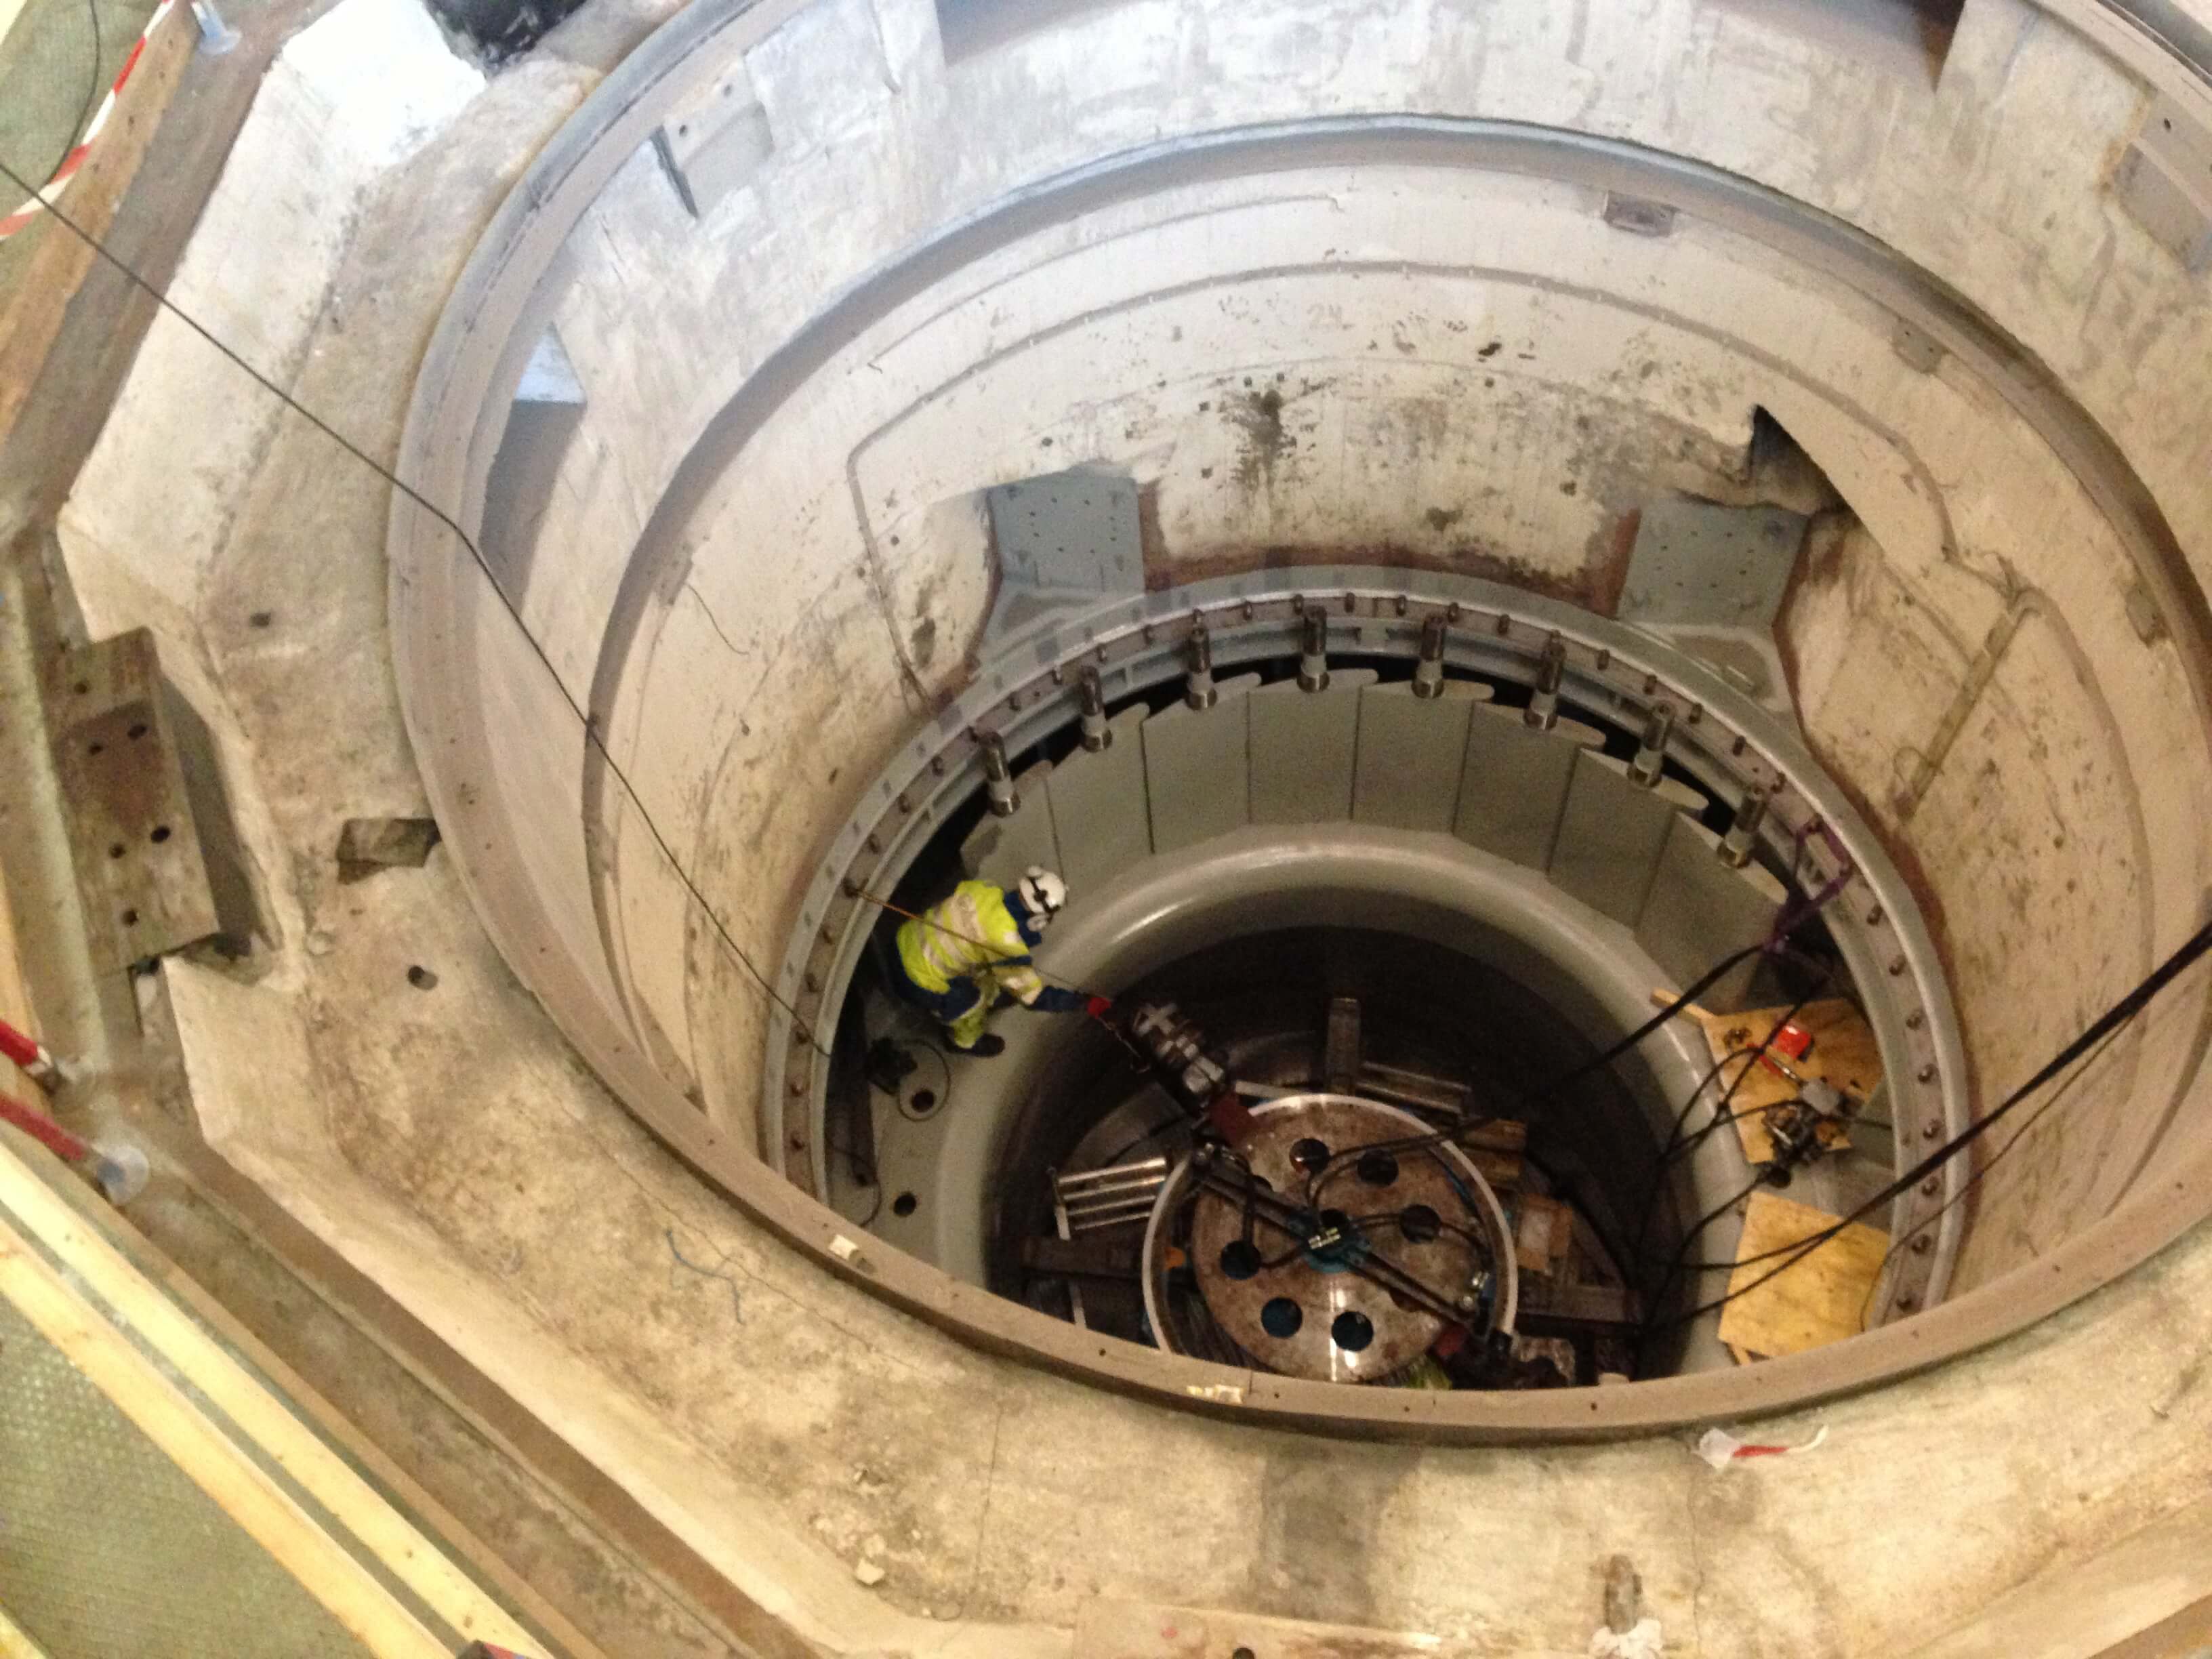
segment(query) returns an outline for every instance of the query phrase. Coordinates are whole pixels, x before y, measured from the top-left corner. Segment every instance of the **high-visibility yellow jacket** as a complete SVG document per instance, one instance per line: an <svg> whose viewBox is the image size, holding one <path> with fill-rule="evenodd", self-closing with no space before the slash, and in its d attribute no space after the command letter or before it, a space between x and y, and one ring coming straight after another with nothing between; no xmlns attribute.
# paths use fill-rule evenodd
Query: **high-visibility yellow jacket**
<svg viewBox="0 0 2212 1659"><path fill-rule="evenodd" d="M988 1005L1000 991L1026 1006L1055 1012L1063 1001L1080 1002L1051 988L1033 967L1030 949L999 886L981 879L962 882L949 897L899 927L896 940L902 969L916 988L933 994L944 994L957 981L972 981Z"/></svg>

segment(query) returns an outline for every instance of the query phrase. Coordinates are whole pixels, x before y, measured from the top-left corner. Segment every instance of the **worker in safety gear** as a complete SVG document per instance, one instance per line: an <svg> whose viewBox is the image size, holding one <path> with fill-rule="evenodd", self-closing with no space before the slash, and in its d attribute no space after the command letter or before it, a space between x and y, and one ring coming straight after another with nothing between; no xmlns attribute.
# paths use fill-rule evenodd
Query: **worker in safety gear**
<svg viewBox="0 0 2212 1659"><path fill-rule="evenodd" d="M1032 865L1013 889L981 880L964 880L945 901L902 924L896 937L905 998L945 1025L957 1051L987 1057L1004 1052L1005 1040L983 1030L990 1012L1003 994L1039 1012L1104 1012L1109 1001L1050 985L1034 966L1031 954L1048 923L1066 902L1066 883L1056 874Z"/></svg>

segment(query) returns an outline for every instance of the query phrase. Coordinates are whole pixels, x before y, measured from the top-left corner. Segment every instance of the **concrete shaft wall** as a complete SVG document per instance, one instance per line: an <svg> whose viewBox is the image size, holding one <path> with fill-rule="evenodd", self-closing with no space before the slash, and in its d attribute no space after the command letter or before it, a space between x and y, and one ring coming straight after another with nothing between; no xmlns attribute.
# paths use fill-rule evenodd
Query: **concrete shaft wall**
<svg viewBox="0 0 2212 1659"><path fill-rule="evenodd" d="M1670 491L1742 498L1753 409L1778 416L1861 516L1798 587L1784 627L1812 745L1887 833L1947 944L1978 1082L1996 1099L2187 933L2204 879L2194 838L2205 787L2203 707L2191 688L2201 602L2180 556L2204 507L2199 439L2124 363L2198 348L2197 283L2117 204L2110 174L2149 104L2148 89L2031 6L1978 3L1937 57L1882 45L1880 6L1809 29L1796 13L1686 5L1643 15L1442 9L1125 7L1055 16L948 64L930 1L823 3L704 27L656 94L686 124L757 133L741 184L702 204L653 145L637 147L574 207L557 264L513 305L521 347L551 331L574 365L584 402L559 428L507 420L500 377L446 498L475 499L499 469L496 567L566 696L523 665L510 621L465 569L453 603L477 615L484 681L417 693L418 729L472 723L514 678L535 678L537 746L496 738L450 768L444 794L495 771L494 854L478 878L524 957L558 938L601 1038L642 1054L641 1088L690 1097L720 1133L750 1139L766 1001L750 967L778 957L799 884L863 777L965 677L990 588L979 490L1073 464L1128 471L1147 491L1149 580L1340 557L1493 574L1609 610L1640 507ZM2092 1108L2057 1120L1984 1186L1962 1283L1986 1282L2110 1208L2170 1125L2202 1031L2185 1012L2117 1053ZM1662 237L1614 228L1606 200L1644 191L1686 210ZM1452 118L1596 133L1727 170L1708 176L1627 149ZM617 772L580 760L567 702L598 715Z"/></svg>
<svg viewBox="0 0 2212 1659"><path fill-rule="evenodd" d="M1788 632L1810 738L1923 878L1990 1099L2197 921L2205 768L2191 551L2212 545L2212 448L2179 364L2204 358L2203 289L2115 204L2109 180L2153 91L2090 38L2021 0L1972 0L1942 64L1736 3L1212 6L1156 0L1066 12L947 64L932 5L825 0L688 16L669 96L757 101L771 145L748 180L694 220L671 185L631 82L599 103L617 162L532 252L548 280L490 294L470 374L418 410L410 479L473 527L507 424L504 391L550 325L584 393L520 520L482 538L568 694L592 709L659 835L745 951L772 958L823 834L930 698L960 682L985 600L975 490L1079 461L1128 468L1151 489L1158 572L1170 580L1273 548L1499 573L1602 604L1626 516L1650 492L1740 490L1751 409L1778 415L1863 518L1796 593ZM1828 1414L1835 1438L1782 1480L1706 1472L1671 1440L1522 1454L1342 1446L1121 1402L969 1351L842 1284L729 1209L638 1131L549 1024L466 911L463 873L517 972L626 1095L695 1100L718 1136L747 1145L761 1002L483 583L422 514L398 521L416 723L410 757L385 653L381 483L239 392L192 394L206 463L179 479L159 427L205 373L192 339L158 329L63 526L70 574L92 634L152 621L220 739L271 921L258 979L172 963L163 989L204 1127L221 1151L599 1461L786 1625L830 1651L1059 1653L1085 1598L1121 1593L1434 1632L1479 1652L1579 1651L1594 1561L1623 1547L1701 1651L1898 1652L2057 1558L2173 1509L2202 1478L2204 1405L2175 1360L2212 1262L2197 1243L2030 1339ZM291 293L262 360L377 453L392 453L415 367L464 258L521 165L636 33L636 19L595 10L475 98L398 0L349 0L287 60L307 88L336 85L355 28L448 86L326 199L274 198L318 232L324 276L240 260L228 226L270 210L267 167L241 146L179 297ZM1990 1279L2098 1217L2142 1166L2194 1075L2203 998L2192 986L2000 1172L1972 1271ZM1258 125L1392 112L1548 127L1632 144L1546 173L1437 138L1428 151L1307 153L1257 168L1168 158L1144 188L1082 198L889 289L863 280L943 229L1109 156ZM1605 189L1682 155L1869 233L1871 249L1692 177L1672 235L1641 239L1604 223ZM422 809L433 771L450 842L426 872L336 890L328 856L343 817ZM1923 793L1899 798L2001 620L2008 641ZM264 96L249 142L321 133L322 105ZM606 155L556 141L556 185ZM1896 350L1901 314L1949 349ZM864 1555L891 1571L876 1595L848 1577Z"/></svg>

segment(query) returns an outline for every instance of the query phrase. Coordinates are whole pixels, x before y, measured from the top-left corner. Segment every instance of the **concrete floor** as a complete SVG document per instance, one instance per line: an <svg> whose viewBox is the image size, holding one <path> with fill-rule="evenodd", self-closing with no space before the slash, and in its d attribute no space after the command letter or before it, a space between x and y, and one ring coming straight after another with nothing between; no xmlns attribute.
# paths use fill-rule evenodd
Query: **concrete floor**
<svg viewBox="0 0 2212 1659"><path fill-rule="evenodd" d="M1143 1407L966 1348L794 1257L697 1182L605 1093L484 939L449 859L340 888L331 855L345 817L421 812L425 804L399 720L385 629L384 485L297 420L261 412L234 476L235 527L187 608L112 589L86 595L106 617L139 608L172 631L174 667L257 786L248 830L271 901L264 945L245 971L174 963L144 989L155 1064L110 1072L124 1115L194 1110L224 1156L530 1410L579 1439L653 1515L707 1555L763 1610L763 1632L787 1621L823 1651L1059 1656L1093 1601L1125 1595L1433 1634L1465 1655L1568 1655L1586 1651L1607 1556L1628 1553L1675 1649L1709 1656L1906 1653L2013 1588L2194 1503L2212 1475L2212 1351L2199 1312L2212 1297L2212 1233L2199 1232L2102 1296L1972 1361L1761 1431L1792 1440L1829 1428L1819 1454L1715 1473L1673 1437L1595 1447L1490 1451L1340 1443ZM287 362L295 392L380 454L391 453L421 346L460 260L503 190L635 23L596 7L577 21L594 27L495 79L439 144L375 183ZM175 1194L163 1228L222 1279L242 1248ZM279 1139L270 1096L307 1090L320 1106L324 1140ZM637 1652L713 1650L651 1607L633 1610ZM434 1462L448 1430L394 1409L381 1429ZM282 1285L232 1291L286 1318Z"/></svg>

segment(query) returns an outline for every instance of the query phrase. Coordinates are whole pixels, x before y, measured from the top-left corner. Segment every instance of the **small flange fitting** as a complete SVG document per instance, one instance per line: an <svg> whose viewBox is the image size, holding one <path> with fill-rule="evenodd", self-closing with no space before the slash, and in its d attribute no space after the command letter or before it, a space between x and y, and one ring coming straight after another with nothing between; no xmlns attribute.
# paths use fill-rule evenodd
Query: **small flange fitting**
<svg viewBox="0 0 2212 1659"><path fill-rule="evenodd" d="M1187 667L1185 702L1194 711L1212 708L1218 699L1212 672L1212 662L1210 635L1202 619L1195 619L1188 639L1186 655Z"/></svg>
<svg viewBox="0 0 2212 1659"><path fill-rule="evenodd" d="M1662 775L1667 748L1674 723L1675 713L1672 704L1662 702L1655 706L1647 716L1637 755L1630 765L1630 777L1638 785L1648 789L1656 787Z"/></svg>
<svg viewBox="0 0 2212 1659"><path fill-rule="evenodd" d="M1302 692L1317 692L1327 689L1330 678L1327 662L1328 621L1326 611L1314 607L1303 612L1301 651L1297 683Z"/></svg>
<svg viewBox="0 0 2212 1659"><path fill-rule="evenodd" d="M1444 685L1443 659L1446 638L1446 620L1440 611L1425 617L1420 633L1419 653L1412 686L1413 694L1418 698L1432 699L1442 696Z"/></svg>
<svg viewBox="0 0 2212 1659"><path fill-rule="evenodd" d="M1559 694L1563 679L1566 650L1562 636L1555 632L1547 639L1539 663L1534 693L1523 717L1527 726L1547 732L1557 726Z"/></svg>
<svg viewBox="0 0 2212 1659"><path fill-rule="evenodd" d="M1100 752L1110 747L1115 735L1107 718L1100 676L1096 667L1086 664L1079 670L1077 686L1080 716L1080 739L1083 749L1091 752Z"/></svg>
<svg viewBox="0 0 2212 1659"><path fill-rule="evenodd" d="M982 757L988 808L993 816L1002 817L1012 816L1018 808L1019 799L1013 784L1003 738L997 732L979 731L975 736Z"/></svg>
<svg viewBox="0 0 2212 1659"><path fill-rule="evenodd" d="M1770 802L1767 790L1755 786L1742 797L1730 827L1718 850L1723 861L1734 868L1742 869L1750 862Z"/></svg>

